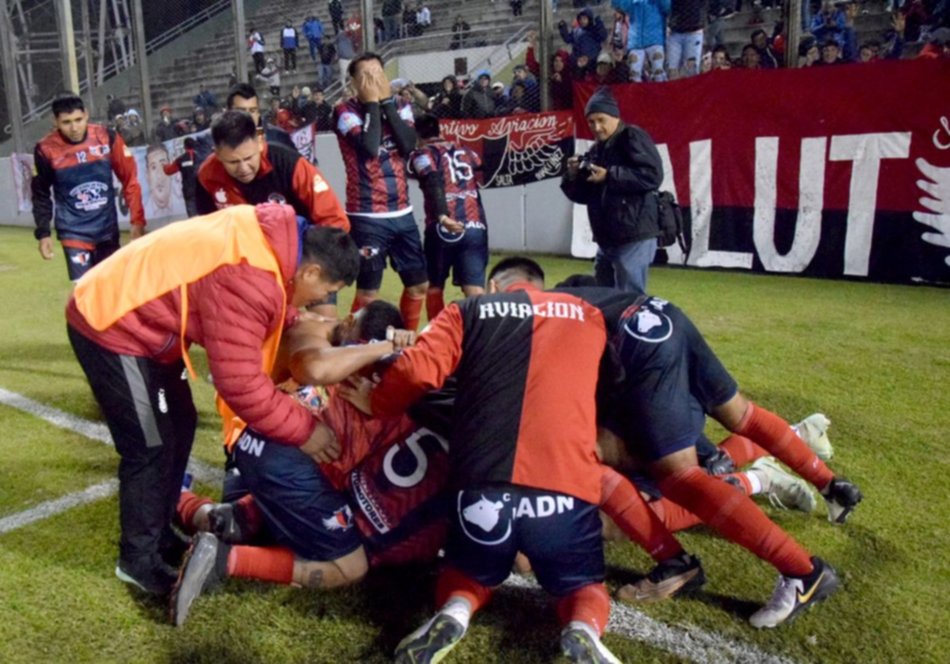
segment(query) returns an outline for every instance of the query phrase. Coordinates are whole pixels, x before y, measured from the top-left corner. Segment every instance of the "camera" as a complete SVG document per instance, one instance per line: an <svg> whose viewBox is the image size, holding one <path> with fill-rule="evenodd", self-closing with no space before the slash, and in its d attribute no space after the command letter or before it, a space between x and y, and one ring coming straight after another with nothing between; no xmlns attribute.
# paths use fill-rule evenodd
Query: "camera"
<svg viewBox="0 0 950 664"><path fill-rule="evenodd" d="M586 179L591 176L593 172L592 167L593 163L589 154L582 155L578 162L578 168L577 177L579 178Z"/></svg>

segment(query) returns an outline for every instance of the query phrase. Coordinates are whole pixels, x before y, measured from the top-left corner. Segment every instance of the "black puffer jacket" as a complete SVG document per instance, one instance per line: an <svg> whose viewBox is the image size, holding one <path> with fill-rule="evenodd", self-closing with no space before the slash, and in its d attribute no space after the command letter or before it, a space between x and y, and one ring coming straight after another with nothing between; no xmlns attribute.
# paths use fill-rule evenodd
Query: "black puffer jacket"
<svg viewBox="0 0 950 664"><path fill-rule="evenodd" d="M581 177L572 178L566 173L561 184L562 191L573 202L587 205L589 218L595 241L601 246L612 247L659 236L657 201L656 193L663 180L663 168L655 143L642 128L622 124L606 142L595 144L588 154L594 164L608 169L606 182L598 184L590 183Z"/></svg>

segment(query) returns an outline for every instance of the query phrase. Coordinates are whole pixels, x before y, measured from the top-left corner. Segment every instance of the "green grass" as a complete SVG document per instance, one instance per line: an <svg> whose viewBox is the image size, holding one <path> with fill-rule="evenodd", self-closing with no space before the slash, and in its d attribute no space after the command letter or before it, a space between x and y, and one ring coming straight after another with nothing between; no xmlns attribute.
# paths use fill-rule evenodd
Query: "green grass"
<svg viewBox="0 0 950 664"><path fill-rule="evenodd" d="M701 529L682 535L685 545L703 558L710 582L699 596L642 608L651 618L674 625L695 626L800 662L942 662L950 651L950 575L946 477L950 420L950 290L716 272L657 269L651 273L651 291L674 301L690 314L749 396L793 421L818 409L830 415L836 454L832 468L859 483L867 499L846 527L831 527L821 510L813 515L766 510L807 547L835 564L844 582L840 593L789 626L765 633L750 629L745 619L770 594L775 575L769 566ZM0 536L0 662L319 662L386 661L396 643L431 611L432 573L426 569L373 574L362 587L329 593L235 582L221 592L199 599L188 625L177 631L165 623L164 607L135 598L112 575L116 553L117 509L115 498L92 503ZM98 411L66 340L63 307L69 292L62 256L43 263L28 229L0 228L0 386L85 418L98 419ZM113 477L117 458L110 448L1 405L0 518ZM503 592L478 619L449 662L545 662L555 657L556 624L551 611L519 595ZM210 386L200 380L194 390L201 418L194 455L211 464L222 464ZM610 588L649 568L649 558L629 544L609 544L607 550ZM608 634L605 640L623 661L674 662L677 658L651 645ZM543 257L550 282L590 268L584 261ZM382 292L391 299L398 297L398 281L389 273ZM351 292L343 293L341 307L349 304Z"/></svg>

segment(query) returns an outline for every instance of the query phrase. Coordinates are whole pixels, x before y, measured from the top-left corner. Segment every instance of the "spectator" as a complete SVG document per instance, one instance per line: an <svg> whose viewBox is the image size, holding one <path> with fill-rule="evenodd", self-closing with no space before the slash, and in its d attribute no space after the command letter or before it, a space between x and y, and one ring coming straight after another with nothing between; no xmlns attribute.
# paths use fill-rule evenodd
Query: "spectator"
<svg viewBox="0 0 950 664"><path fill-rule="evenodd" d="M490 90L491 76L488 71L483 70L477 73L476 81L462 99L462 117L476 119L488 118L496 115L495 101Z"/></svg>
<svg viewBox="0 0 950 664"><path fill-rule="evenodd" d="M199 106L204 108L209 115L220 108L215 95L208 89L205 83L199 83L199 92L193 99L193 104L197 107Z"/></svg>
<svg viewBox="0 0 950 664"><path fill-rule="evenodd" d="M470 26L467 22L463 20L462 16L458 15L451 29L452 33L452 37L450 45L450 49L455 50L465 48L466 40L470 31Z"/></svg>
<svg viewBox="0 0 950 664"><path fill-rule="evenodd" d="M324 36L324 28L320 19L311 14L305 21L302 26L302 31L308 42L309 51L312 62L317 63L319 54L322 44L322 40Z"/></svg>
<svg viewBox="0 0 950 664"><path fill-rule="evenodd" d="M281 32L281 47L283 51L283 62L285 72L296 72L296 51L299 45L298 34L296 30L288 19Z"/></svg>
<svg viewBox="0 0 950 664"><path fill-rule="evenodd" d="M528 69L526 65L518 64L513 69L513 83L518 82L523 84L528 100L528 105L540 111L540 87L537 80Z"/></svg>
<svg viewBox="0 0 950 664"><path fill-rule="evenodd" d="M697 0L672 0L669 17L669 35L666 45L666 57L669 76L674 79L683 76L692 76L698 73L698 63L702 54L706 12L705 3Z"/></svg>
<svg viewBox="0 0 950 664"><path fill-rule="evenodd" d="M820 58L820 50L814 37L810 36L806 36L801 39L798 51L798 67L802 68L814 66Z"/></svg>
<svg viewBox="0 0 950 664"><path fill-rule="evenodd" d="M153 133L155 142L162 142L176 138L178 134L175 128L172 118L172 107L165 105L160 108L160 118Z"/></svg>
<svg viewBox="0 0 950 664"><path fill-rule="evenodd" d="M122 136L128 146L132 147L143 146L147 144L145 132L140 114L134 109L129 109L126 113L126 122L123 129Z"/></svg>
<svg viewBox="0 0 950 664"><path fill-rule="evenodd" d="M299 114L299 109L302 102L301 97L302 91L299 85L295 84L292 88L290 96L288 100L290 104L289 108L295 115Z"/></svg>
<svg viewBox="0 0 950 664"><path fill-rule="evenodd" d="M540 105L536 101L537 97L532 97L528 91L527 87L523 81L517 80L512 83L510 90L508 103L511 114L534 113L540 111Z"/></svg>
<svg viewBox="0 0 950 664"><path fill-rule="evenodd" d="M328 41L322 44L320 48L320 64L318 70L318 78L320 87L325 88L329 86L333 79L333 63L336 56L336 49L333 44Z"/></svg>
<svg viewBox="0 0 950 664"><path fill-rule="evenodd" d="M926 36L927 28L932 24L932 17L927 5L923 0L910 0L902 6L901 12L905 20L907 39L912 42L917 41Z"/></svg>
<svg viewBox="0 0 950 664"><path fill-rule="evenodd" d="M338 62L341 80L346 82L347 70L351 61L356 57L357 52L352 34L350 30L344 30L336 34L336 54L338 57Z"/></svg>
<svg viewBox="0 0 950 664"><path fill-rule="evenodd" d="M210 119L206 110L203 106L196 106L193 113L192 120L192 125L191 132L199 132L210 128Z"/></svg>
<svg viewBox="0 0 950 664"><path fill-rule="evenodd" d="M821 55L820 59L816 64L821 66L842 64L844 61L841 57L841 50L837 41L832 38L828 38L821 47Z"/></svg>
<svg viewBox="0 0 950 664"><path fill-rule="evenodd" d="M490 87L490 95L494 105L494 115L499 117L509 115L513 112L513 106L505 91L505 85L500 81L494 81Z"/></svg>
<svg viewBox="0 0 950 664"><path fill-rule="evenodd" d="M400 31L399 36L403 38L411 36L418 36L419 32L416 20L416 12L407 2L404 6L401 19Z"/></svg>
<svg viewBox="0 0 950 664"><path fill-rule="evenodd" d="M457 118L461 117L461 111L462 95L458 88L458 83L455 76L449 75L442 79L440 91L430 100L429 107L433 115L440 119L449 118Z"/></svg>
<svg viewBox="0 0 950 664"><path fill-rule="evenodd" d="M416 16L416 24L418 27L420 35L432 25L431 11L430 10L424 1L420 0L417 5Z"/></svg>
<svg viewBox="0 0 950 664"><path fill-rule="evenodd" d="M902 57L905 40L905 30L906 24L904 16L899 12L892 14L891 23L892 29L885 33L884 37L885 41L884 45L878 44L878 48L874 55L878 58L889 59L899 59Z"/></svg>
<svg viewBox="0 0 950 664"><path fill-rule="evenodd" d="M294 109L298 119L298 125L302 126L316 122L316 105L312 98L312 92L310 87L305 86L301 89L296 108Z"/></svg>
<svg viewBox="0 0 950 664"><path fill-rule="evenodd" d="M121 99L110 94L106 94L107 106L107 116L114 118L117 116L126 114L127 109L126 105Z"/></svg>
<svg viewBox="0 0 950 664"><path fill-rule="evenodd" d="M399 36L403 10L402 0L382 0L382 18L384 33L382 41L391 41L397 39Z"/></svg>
<svg viewBox="0 0 950 664"><path fill-rule="evenodd" d="M572 45L571 57L576 67L580 67L578 60L582 57L586 57L588 63L593 61L600 52L602 44L607 37L607 30L599 16L594 17L592 10L586 8L577 14L576 21L576 27L569 29L566 22L562 20L558 24L559 32L565 42Z"/></svg>
<svg viewBox="0 0 950 664"><path fill-rule="evenodd" d="M391 90L393 94L399 96L404 102L410 106L414 120L427 113L429 98L415 86L412 81L397 78L391 81Z"/></svg>
<svg viewBox="0 0 950 664"><path fill-rule="evenodd" d="M262 120L266 125L271 125L276 126L279 118L280 104L280 98L277 96L272 96L269 100L269 107L268 111L264 113Z"/></svg>
<svg viewBox="0 0 950 664"><path fill-rule="evenodd" d="M375 16L373 20L374 34L376 43L380 44L387 40L385 40L385 24L379 16Z"/></svg>
<svg viewBox="0 0 950 664"><path fill-rule="evenodd" d="M646 76L649 80L658 81L666 80L665 65L666 18L670 10L670 0L613 0L613 6L626 12L630 18L630 29L628 35L627 49L632 81L637 82L644 80L644 65L649 64L646 68Z"/></svg>
<svg viewBox="0 0 950 664"><path fill-rule="evenodd" d="M249 50L252 56L256 71L259 75L265 67L264 47L265 43L263 35L258 31L253 28L249 28L248 45Z"/></svg>
<svg viewBox="0 0 950 664"><path fill-rule="evenodd" d="M931 32L928 42L920 51L918 58L927 59L945 59L950 58L950 28L941 27Z"/></svg>
<svg viewBox="0 0 950 664"><path fill-rule="evenodd" d="M779 67L779 61L769 44L767 35L765 31L761 29L754 30L750 37L750 42L756 49L759 55L760 67L767 69L774 69Z"/></svg>
<svg viewBox="0 0 950 664"><path fill-rule="evenodd" d="M190 218L198 215L195 200L197 181L197 170L199 165L196 150L197 144L194 138L188 137L184 138L183 152L172 163L164 163L162 167L165 175L170 177L177 172L181 172L181 188L187 215Z"/></svg>
<svg viewBox="0 0 950 664"><path fill-rule="evenodd" d="M724 69L731 69L732 63L725 46L719 45L714 48L711 55L711 70Z"/></svg>
<svg viewBox="0 0 950 664"><path fill-rule="evenodd" d="M779 67L784 66L785 60L785 21L780 19L774 25L770 42L770 46L776 58Z"/></svg>
<svg viewBox="0 0 950 664"><path fill-rule="evenodd" d="M600 85L609 85L627 82L628 78L628 69L622 59L618 62L609 52L602 52L597 57L594 71L588 73L584 80L590 82Z"/></svg>
<svg viewBox="0 0 950 664"><path fill-rule="evenodd" d="M316 127L317 131L333 131L332 120L333 109L326 101L323 89L316 89L313 95L313 102L315 106L316 116Z"/></svg>
<svg viewBox="0 0 950 664"><path fill-rule="evenodd" d="M266 65L257 76L258 79L263 81L268 87L270 94L279 97L281 80L280 71L275 59L272 57L266 59Z"/></svg>
<svg viewBox="0 0 950 664"><path fill-rule="evenodd" d="M833 39L839 44L839 48L844 46L845 38L844 34L846 26L846 14L844 8L847 3L838 3L833 0L823 0L821 11L814 16L810 28L811 33L819 44L824 44L829 38Z"/></svg>
<svg viewBox="0 0 950 664"><path fill-rule="evenodd" d="M341 0L329 0L328 4L328 8L335 35L338 35L345 30L343 15L343 8Z"/></svg>
<svg viewBox="0 0 950 664"><path fill-rule="evenodd" d="M741 67L747 69L761 69L761 64L760 57L758 49L751 43L744 46L741 53Z"/></svg>
<svg viewBox="0 0 950 664"><path fill-rule="evenodd" d="M614 9L613 22L610 34L610 44L612 48L622 48L625 52L628 39L630 27L630 20L626 13L620 10Z"/></svg>
<svg viewBox="0 0 950 664"><path fill-rule="evenodd" d="M573 102L572 74L569 55L566 50L560 49L552 57L552 63L550 72L549 89L551 108L555 110L566 110L572 108ZM534 76L540 76L540 65L536 57L536 33L532 31L528 33L529 46L526 52L525 64Z"/></svg>
<svg viewBox="0 0 950 664"><path fill-rule="evenodd" d="M241 83L230 89L226 102L227 110L243 111L249 114L258 128L258 132L263 134L268 145L280 145L296 151L296 148L292 140L286 132L273 125L270 125L263 120L259 101L256 91L252 85ZM276 109L273 115L276 120Z"/></svg>
<svg viewBox="0 0 950 664"><path fill-rule="evenodd" d="M523 10L523 0L510 0L509 4L512 10L512 15L516 17L522 16Z"/></svg>

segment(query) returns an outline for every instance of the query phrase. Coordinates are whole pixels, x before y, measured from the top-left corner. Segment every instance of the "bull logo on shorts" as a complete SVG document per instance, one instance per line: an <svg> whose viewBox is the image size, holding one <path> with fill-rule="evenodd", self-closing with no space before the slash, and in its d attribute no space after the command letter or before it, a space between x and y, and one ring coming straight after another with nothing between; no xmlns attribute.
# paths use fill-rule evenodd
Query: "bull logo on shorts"
<svg viewBox="0 0 950 664"><path fill-rule="evenodd" d="M347 505L345 505L334 512L330 517L322 519L322 523L325 528L330 531L348 530L352 526L353 518L353 514L351 508Z"/></svg>
<svg viewBox="0 0 950 664"><path fill-rule="evenodd" d="M498 531L504 504L500 501L492 501L481 495L478 501L463 507L463 492L459 492L458 502L459 522L468 537L479 544L492 545L499 544L508 539L512 530L511 520L509 517L505 530L499 537L495 537L489 540L484 540L473 535L466 526L466 522L475 525L485 534L494 534Z"/></svg>
<svg viewBox="0 0 950 664"><path fill-rule="evenodd" d="M69 257L70 261L75 264L83 267L88 266L91 260L91 253L88 251L82 250L71 254Z"/></svg>

